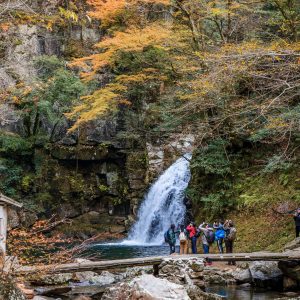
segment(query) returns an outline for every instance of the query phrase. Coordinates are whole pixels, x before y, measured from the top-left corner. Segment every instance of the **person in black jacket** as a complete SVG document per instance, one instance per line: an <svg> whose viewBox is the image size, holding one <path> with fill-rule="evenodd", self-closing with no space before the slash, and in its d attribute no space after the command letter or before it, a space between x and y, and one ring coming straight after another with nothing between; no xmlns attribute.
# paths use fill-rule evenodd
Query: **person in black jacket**
<svg viewBox="0 0 300 300"><path fill-rule="evenodd" d="M294 215L295 227L296 237L299 237L300 229L300 208L298 208L295 213Z"/></svg>

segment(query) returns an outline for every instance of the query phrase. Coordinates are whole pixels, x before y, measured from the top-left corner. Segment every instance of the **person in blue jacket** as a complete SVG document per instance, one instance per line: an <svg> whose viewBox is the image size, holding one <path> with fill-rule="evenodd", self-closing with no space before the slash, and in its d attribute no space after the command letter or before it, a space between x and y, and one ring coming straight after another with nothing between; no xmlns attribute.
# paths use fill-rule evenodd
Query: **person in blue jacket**
<svg viewBox="0 0 300 300"><path fill-rule="evenodd" d="M214 222L213 227L216 231L215 232L215 239L217 242L218 249L221 254L224 252L223 246L223 242L225 237L224 222L222 221L218 222Z"/></svg>

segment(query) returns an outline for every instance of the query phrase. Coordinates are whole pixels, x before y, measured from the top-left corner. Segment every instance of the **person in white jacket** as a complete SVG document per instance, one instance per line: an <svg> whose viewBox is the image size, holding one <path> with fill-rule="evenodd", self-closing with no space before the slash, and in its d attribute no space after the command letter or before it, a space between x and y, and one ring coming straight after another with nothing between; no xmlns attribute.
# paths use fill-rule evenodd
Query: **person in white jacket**
<svg viewBox="0 0 300 300"><path fill-rule="evenodd" d="M210 245L214 242L214 232L213 228L206 223L202 223L198 228L198 230L202 232L202 238L201 236L203 248L204 254L208 254L209 252Z"/></svg>

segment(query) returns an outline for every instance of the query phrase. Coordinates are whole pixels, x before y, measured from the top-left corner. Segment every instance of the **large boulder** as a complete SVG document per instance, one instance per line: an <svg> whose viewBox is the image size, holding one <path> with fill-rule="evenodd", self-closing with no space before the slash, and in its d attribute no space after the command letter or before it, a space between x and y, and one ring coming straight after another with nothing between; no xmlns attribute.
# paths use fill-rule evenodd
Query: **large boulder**
<svg viewBox="0 0 300 300"><path fill-rule="evenodd" d="M175 257L173 258L165 258L159 266L158 268L160 277L163 277L174 283L180 284L184 282L186 273L187 274L194 279L202 279L201 273L204 269L204 259L192 258L194 257L188 258Z"/></svg>
<svg viewBox="0 0 300 300"><path fill-rule="evenodd" d="M239 284L247 283L251 283L252 281L252 276L250 270L248 268L244 269L240 268L237 268L232 274L234 278L237 282Z"/></svg>
<svg viewBox="0 0 300 300"><path fill-rule="evenodd" d="M169 299L188 300L192 299L188 296L187 292L183 286L171 282L165 279L157 278L152 275L145 274L134 279L129 283L122 283L109 289L102 297L103 300L160 300Z"/></svg>
<svg viewBox="0 0 300 300"><path fill-rule="evenodd" d="M255 284L256 285L260 287L274 287L279 288L282 284L283 276L282 272L279 268L277 262L269 261L256 261L252 263L251 263L249 267L250 272L251 274L252 280Z"/></svg>
<svg viewBox="0 0 300 300"><path fill-rule="evenodd" d="M289 260L287 261L280 261L278 264L278 266L284 275L285 276L290 278L298 282L300 282L300 262L297 260Z"/></svg>

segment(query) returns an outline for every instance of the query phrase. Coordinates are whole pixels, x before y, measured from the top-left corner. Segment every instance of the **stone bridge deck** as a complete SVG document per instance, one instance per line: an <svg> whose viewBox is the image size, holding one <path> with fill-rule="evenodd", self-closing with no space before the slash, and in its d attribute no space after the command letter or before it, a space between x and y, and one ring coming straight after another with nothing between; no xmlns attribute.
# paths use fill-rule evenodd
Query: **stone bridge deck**
<svg viewBox="0 0 300 300"><path fill-rule="evenodd" d="M165 258L188 258L209 259L212 261L229 261L233 260L238 261L269 261L292 260L300 260L300 252L270 253L272 252L258 252L254 253L245 253L223 254L207 254L181 255L149 257L116 260L91 261L76 263L70 263L57 265L22 267L15 271L17 274L27 274L39 272L52 273L80 272L85 271L97 271L113 269L118 269L139 266L147 266L151 265L155 267L159 265Z"/></svg>

